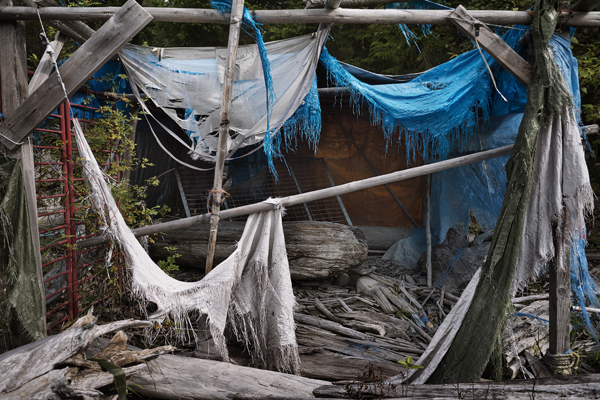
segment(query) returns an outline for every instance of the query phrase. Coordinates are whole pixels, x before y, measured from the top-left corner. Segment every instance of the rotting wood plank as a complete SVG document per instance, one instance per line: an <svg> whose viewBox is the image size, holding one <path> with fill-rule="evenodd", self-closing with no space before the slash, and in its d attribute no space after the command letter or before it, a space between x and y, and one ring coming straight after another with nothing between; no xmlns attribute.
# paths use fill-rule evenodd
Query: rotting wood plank
<svg viewBox="0 0 600 400"><path fill-rule="evenodd" d="M285 207L353 192L389 183L410 179L429 174L507 155L511 152L513 144L499 148L475 153L448 160L407 169L345 184L281 198L281 205ZM204 214L173 221L139 228L132 230L136 237L174 230L209 222L210 214ZM270 210L274 208L273 203L262 202L221 211L220 219L232 218ZM77 241L78 247L88 247L105 243L107 239L99 237Z"/></svg>
<svg viewBox="0 0 600 400"><path fill-rule="evenodd" d="M474 18L469 13L463 6L459 5L453 13L449 17L455 26L471 39L475 41L504 68L508 71L527 87L531 84L532 79L533 69L527 62L503 40L486 26Z"/></svg>
<svg viewBox="0 0 600 400"><path fill-rule="evenodd" d="M9 115L17 109L27 97L28 93L27 72L27 59L25 37L25 26L22 21L0 23L0 62L1 102L4 115ZM43 332L38 332L42 336L46 335L46 324L45 317L46 311L43 281L42 262L40 248L35 180L35 170L32 144L28 141L16 151L8 152L8 156L21 159L22 171L26 196L30 228L36 266L37 278L40 290L43 321ZM15 335L16 339L15 345L24 344L28 340L22 335ZM12 0L0 0L0 5L12 6Z"/></svg>
<svg viewBox="0 0 600 400"><path fill-rule="evenodd" d="M232 90L239 41L243 15L244 4L244 0L234 0L232 6L232 12L230 18L230 26L228 44L227 66L225 73L221 102L218 146L216 157L212 196L212 204L210 224L210 230L205 269L205 274L208 274L212 269L219 223L220 219L219 215L222 195L222 185L225 160L227 153L227 144L229 140L230 114Z"/></svg>
<svg viewBox="0 0 600 400"><path fill-rule="evenodd" d="M145 11L135 0L130 0L63 64L59 69L65 89L68 95L72 94L82 85L109 59L137 33L152 20L152 16ZM4 123L0 125L0 139L9 149L13 150L59 106L66 97L57 73L54 73L13 112L7 115Z"/></svg>
<svg viewBox="0 0 600 400"><path fill-rule="evenodd" d="M422 24L453 25L448 18L453 11L448 10L397 10L393 9L381 10L347 9L339 8L335 10L314 9L294 10L252 10L251 14L255 17L255 21L262 24L315 23L378 24ZM151 14L156 22L229 24L229 19L224 19L222 14L216 10L208 9L146 7L145 10ZM107 20L118 11L119 7L83 7L63 8L53 7L39 9L40 15L43 20L69 20L73 21L94 20ZM531 25L532 17L525 11L483 10L471 10L470 14L476 19L485 23L505 25ZM583 27L600 27L600 12L562 12L562 26ZM0 7L0 20L33 20L38 18L36 10L32 7ZM230 16L225 14L225 18Z"/></svg>

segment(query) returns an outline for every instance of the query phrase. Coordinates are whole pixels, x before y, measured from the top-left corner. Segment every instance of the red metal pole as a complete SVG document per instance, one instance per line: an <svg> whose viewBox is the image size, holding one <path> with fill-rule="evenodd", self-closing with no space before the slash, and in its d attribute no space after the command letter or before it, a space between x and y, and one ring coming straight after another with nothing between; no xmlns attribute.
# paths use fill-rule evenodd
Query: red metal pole
<svg viewBox="0 0 600 400"><path fill-rule="evenodd" d="M66 267L68 308L69 320L73 321L77 314L74 301L73 300L76 296L76 292L74 289L75 282L73 280L73 276L72 272L74 268L72 260L69 236L71 231L71 215L69 211L69 181L68 166L69 162L68 151L66 144L68 142L67 129L67 117L68 110L65 102L60 107L59 113L61 121L60 120L61 141L63 145L61 149L62 174L64 201L64 219L66 242L65 250L66 256L65 261Z"/></svg>
<svg viewBox="0 0 600 400"><path fill-rule="evenodd" d="M73 318L77 318L79 312L78 295L79 297L78 270L78 254L76 246L76 221L75 214L76 210L75 203L75 194L73 168L73 159L72 138L70 110L71 111L69 100L64 102L65 112L66 141L65 143L67 159L65 163L67 167L68 191L68 207L66 207L70 222L68 227L69 231L69 249L72 268L71 272L72 276L73 292L73 309L74 311Z"/></svg>

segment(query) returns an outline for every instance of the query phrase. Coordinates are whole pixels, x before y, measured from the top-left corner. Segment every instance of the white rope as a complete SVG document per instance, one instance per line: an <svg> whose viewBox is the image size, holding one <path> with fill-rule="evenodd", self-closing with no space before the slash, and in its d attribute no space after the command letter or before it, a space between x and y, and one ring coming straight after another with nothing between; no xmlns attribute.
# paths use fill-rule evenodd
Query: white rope
<svg viewBox="0 0 600 400"><path fill-rule="evenodd" d="M42 21L38 8L36 8L36 12L41 26L42 32L43 37L47 44L46 48L46 52L50 55L51 60L54 65L57 75L59 81L63 90L65 96L65 100L69 101L68 100L68 96L69 97L67 93L66 88L62 79L57 62L56 55L52 47L48 38L44 27Z"/></svg>

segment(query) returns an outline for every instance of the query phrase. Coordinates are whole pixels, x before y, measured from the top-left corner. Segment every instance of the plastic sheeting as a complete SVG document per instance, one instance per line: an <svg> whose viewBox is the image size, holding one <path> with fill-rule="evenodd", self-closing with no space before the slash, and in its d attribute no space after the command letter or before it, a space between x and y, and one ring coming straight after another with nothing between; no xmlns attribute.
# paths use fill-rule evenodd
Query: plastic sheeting
<svg viewBox="0 0 600 400"><path fill-rule="evenodd" d="M397 84L370 85L360 81L342 67L325 49L321 56L321 62L327 70L329 80L335 86L350 89L350 100L358 111L359 105L367 104L373 125L382 126L385 135L390 145L393 141L404 142L410 160L419 153L427 163L445 159L457 148L462 152L467 147L480 122L488 119L492 106L492 95L495 90L488 70L480 53L476 50L465 53L444 64L430 70L407 83ZM518 48L519 39L523 34L523 30L511 30L502 37L512 48ZM496 74L500 66L487 54L485 59ZM506 80L516 80L511 76L505 76Z"/></svg>
<svg viewBox="0 0 600 400"><path fill-rule="evenodd" d="M214 162L218 139L216 134L219 126L222 89L226 64L227 48L156 48L128 45L120 53L131 81L184 130L188 133L191 143L189 147L192 157ZM316 64L322 47L329 31L323 30L313 34L266 44L274 88L275 103L268 118L263 71L257 45L240 46L238 50L232 95L230 129L237 134L228 142L229 157L238 148L259 143L264 139L268 125L274 136L302 104L314 85ZM308 130L300 132L313 143L317 142L320 131L310 123L298 125ZM277 153L277 137L269 138L275 145L264 147L269 157Z"/></svg>
<svg viewBox="0 0 600 400"><path fill-rule="evenodd" d="M21 161L7 161L0 159L0 275L5 280L2 284L4 292L1 297L0 312L2 322L13 328L18 327L23 332L10 332L14 335L20 335L24 333L32 342L45 336L45 331L42 298L36 267L35 255L31 233L27 203L21 165Z"/></svg>

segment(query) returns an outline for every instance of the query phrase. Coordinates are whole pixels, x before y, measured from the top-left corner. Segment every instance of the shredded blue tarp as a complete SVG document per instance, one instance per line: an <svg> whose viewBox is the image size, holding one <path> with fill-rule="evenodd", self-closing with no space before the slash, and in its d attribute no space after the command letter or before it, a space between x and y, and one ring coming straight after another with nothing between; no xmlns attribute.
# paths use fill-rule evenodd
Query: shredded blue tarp
<svg viewBox="0 0 600 400"><path fill-rule="evenodd" d="M329 80L333 86L348 88L350 92L350 101L353 105L356 113L360 113L360 106L364 104L368 106L372 124L382 127L388 143L405 141L408 159L413 160L420 154L427 163L446 159L454 149L466 149L480 121L486 121L489 117L495 90L489 73L479 52L474 50L461 55L448 62L426 72L409 82L401 84L370 85L360 81L347 71L324 48L320 61L326 67ZM518 49L519 39L523 34L523 30L511 30L502 37L512 48ZM486 60L496 75L500 66L487 54ZM511 76L505 76L507 80L516 80Z"/></svg>
<svg viewBox="0 0 600 400"><path fill-rule="evenodd" d="M420 9L443 10L453 10L453 8L445 5L428 0L415 0L417 1L400 2L386 5L386 9ZM405 38L408 46L411 46L411 41L420 50L417 43L417 36L410 30L406 24L398 24L398 26ZM432 24L420 24L424 36L433 36L432 31L431 33Z"/></svg>

